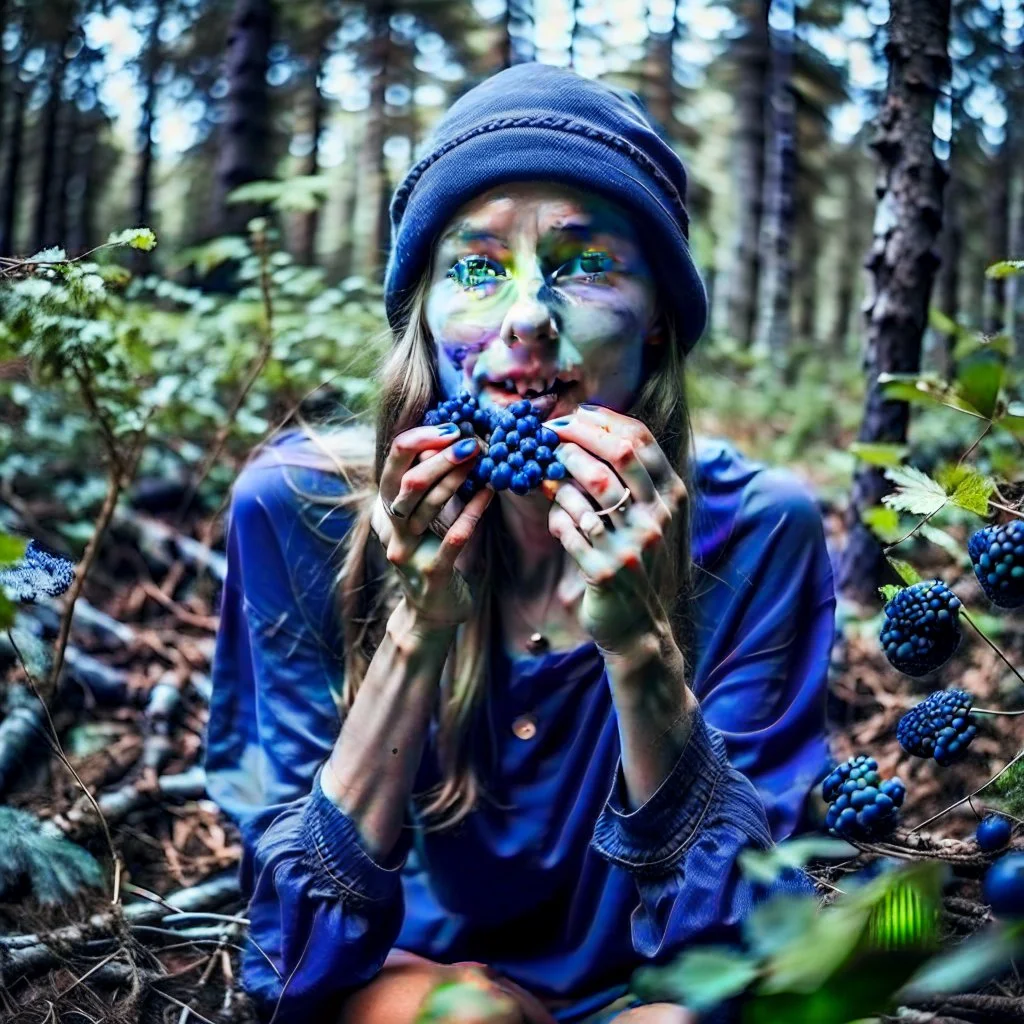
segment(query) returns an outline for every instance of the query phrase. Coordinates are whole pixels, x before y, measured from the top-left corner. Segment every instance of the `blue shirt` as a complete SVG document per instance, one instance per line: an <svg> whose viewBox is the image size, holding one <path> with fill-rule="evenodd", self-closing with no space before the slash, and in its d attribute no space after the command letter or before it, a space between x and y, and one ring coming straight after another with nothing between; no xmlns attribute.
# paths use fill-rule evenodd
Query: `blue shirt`
<svg viewBox="0 0 1024 1024"><path fill-rule="evenodd" d="M344 662L333 584L351 512L312 503L308 495L344 495L343 482L314 468L284 464L309 452L308 443L295 433L281 436L244 470L234 486L228 533L228 565L215 658L206 762L209 792L241 829L244 851L241 876L252 926L241 979L266 1016L277 1006L277 1021L312 1021L346 993L374 978L391 948L407 949L440 962L483 961L543 999L570 1001L555 1017L574 1022L623 993L634 968L668 961L690 943L732 941L742 917L760 896L738 871L737 856L744 847L765 848L803 828L804 799L828 768L825 713L828 662L834 627L835 594L820 514L811 493L792 473L749 462L725 441L698 439L693 516L696 648L693 690L700 703L690 740L667 779L642 807L629 811L621 768L616 716L601 657L593 644L514 661L493 645L490 724L499 770L489 789L505 810L486 801L454 831L427 834L408 827L388 863L374 862L352 822L319 788L319 772L341 728L337 704ZM438 780L431 726L415 790ZM519 739L510 724L527 711L537 723L533 739Z"/></svg>

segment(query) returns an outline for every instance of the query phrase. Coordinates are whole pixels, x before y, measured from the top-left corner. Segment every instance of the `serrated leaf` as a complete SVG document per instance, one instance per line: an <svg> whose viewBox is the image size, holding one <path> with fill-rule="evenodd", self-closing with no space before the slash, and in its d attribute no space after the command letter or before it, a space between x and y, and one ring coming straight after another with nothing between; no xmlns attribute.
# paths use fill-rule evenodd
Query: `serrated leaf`
<svg viewBox="0 0 1024 1024"><path fill-rule="evenodd" d="M912 466L891 467L885 471L885 477L897 485L897 492L883 496L882 500L885 505L899 511L905 511L920 515L931 515L938 511L947 502L947 495L941 485L926 474Z"/></svg>
<svg viewBox="0 0 1024 1024"><path fill-rule="evenodd" d="M854 442L849 445L849 451L859 459L870 464L885 467L898 466L909 453L909 446L904 444L884 443Z"/></svg>
<svg viewBox="0 0 1024 1024"><path fill-rule="evenodd" d="M908 562L888 556L886 556L888 562L899 576L908 586L920 582L922 578L914 567Z"/></svg>
<svg viewBox="0 0 1024 1024"><path fill-rule="evenodd" d="M983 517L987 517L989 513L989 497L994 489L994 483L976 471L972 471L969 475L962 479L950 497L950 501L959 507Z"/></svg>
<svg viewBox="0 0 1024 1024"><path fill-rule="evenodd" d="M747 954L727 948L706 947L686 951L666 967L641 968L635 972L630 984L630 990L645 1000L670 1000L680 1002L700 1013L744 991L759 975L759 964Z"/></svg>
<svg viewBox="0 0 1024 1024"><path fill-rule="evenodd" d="M998 280L1024 273L1024 260L1004 260L991 265L986 270L985 274L988 279Z"/></svg>

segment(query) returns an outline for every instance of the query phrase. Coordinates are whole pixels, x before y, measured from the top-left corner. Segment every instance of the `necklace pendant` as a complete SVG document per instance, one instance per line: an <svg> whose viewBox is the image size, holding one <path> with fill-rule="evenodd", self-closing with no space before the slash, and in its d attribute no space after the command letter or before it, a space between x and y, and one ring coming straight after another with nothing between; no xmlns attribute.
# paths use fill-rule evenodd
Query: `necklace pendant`
<svg viewBox="0 0 1024 1024"><path fill-rule="evenodd" d="M542 634L534 631L531 635L527 643L527 648L531 654L539 654L546 653L549 648L549 643L546 637Z"/></svg>

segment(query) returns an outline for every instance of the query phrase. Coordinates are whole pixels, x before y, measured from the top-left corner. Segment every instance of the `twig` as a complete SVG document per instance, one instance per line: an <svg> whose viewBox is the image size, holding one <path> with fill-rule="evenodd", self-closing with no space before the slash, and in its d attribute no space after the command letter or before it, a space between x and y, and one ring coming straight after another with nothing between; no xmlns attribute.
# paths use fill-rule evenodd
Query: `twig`
<svg viewBox="0 0 1024 1024"><path fill-rule="evenodd" d="M1013 672L1022 683L1024 683L1024 678L1014 665L1010 662L1000 649L977 625L963 607L961 602L960 614L978 634L992 649L999 657Z"/></svg>
<svg viewBox="0 0 1024 1024"><path fill-rule="evenodd" d="M153 987L151 991L156 994L159 995L187 1011L206 1024L214 1024L214 1022L175 997L160 989Z"/></svg>

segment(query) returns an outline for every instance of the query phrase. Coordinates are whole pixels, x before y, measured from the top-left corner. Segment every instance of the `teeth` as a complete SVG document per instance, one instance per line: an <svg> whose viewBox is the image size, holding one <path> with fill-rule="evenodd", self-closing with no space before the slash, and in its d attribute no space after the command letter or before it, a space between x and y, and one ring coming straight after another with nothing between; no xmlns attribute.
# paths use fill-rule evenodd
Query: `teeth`
<svg viewBox="0 0 1024 1024"><path fill-rule="evenodd" d="M525 397L526 393L529 389L528 384L529 383L521 379L515 382L515 387L517 392L521 397Z"/></svg>

